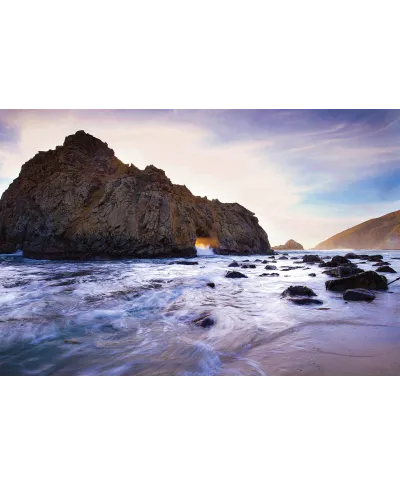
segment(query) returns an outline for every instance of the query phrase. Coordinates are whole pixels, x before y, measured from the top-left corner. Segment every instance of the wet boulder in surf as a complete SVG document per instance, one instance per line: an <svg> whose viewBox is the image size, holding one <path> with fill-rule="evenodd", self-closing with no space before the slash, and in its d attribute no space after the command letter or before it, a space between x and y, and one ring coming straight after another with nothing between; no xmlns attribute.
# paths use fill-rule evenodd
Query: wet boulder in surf
<svg viewBox="0 0 400 485"><path fill-rule="evenodd" d="M386 266L381 266L376 269L377 272L392 273L397 273L397 271L392 268L388 265L384 265Z"/></svg>
<svg viewBox="0 0 400 485"><path fill-rule="evenodd" d="M347 301L371 301L375 299L375 295L372 291L360 288L355 288L357 289L349 289L344 292L343 299Z"/></svg>
<svg viewBox="0 0 400 485"><path fill-rule="evenodd" d="M359 288L371 290L388 290L388 283L386 277L383 276L373 271L366 271L359 274L348 277L338 279L334 280L329 280L325 282L326 290L337 291L342 292L348 289L352 289Z"/></svg>
<svg viewBox="0 0 400 485"><path fill-rule="evenodd" d="M344 257L348 259L360 259L360 256L355 253L351 252L349 253L347 253Z"/></svg>
<svg viewBox="0 0 400 485"><path fill-rule="evenodd" d="M383 256L381 255L366 255L366 259L370 261L378 262L382 260L383 260Z"/></svg>
<svg viewBox="0 0 400 485"><path fill-rule="evenodd" d="M212 315L204 314L192 321L197 326L204 328L208 328L216 324L216 320Z"/></svg>
<svg viewBox="0 0 400 485"><path fill-rule="evenodd" d="M290 286L281 294L281 298L285 298L292 303L298 305L318 305L323 304L322 300L311 298L318 295L311 289L305 286Z"/></svg>
<svg viewBox="0 0 400 485"><path fill-rule="evenodd" d="M324 271L322 272L326 274L333 277L342 278L352 276L363 272L363 270L352 264L346 264L339 266Z"/></svg>
<svg viewBox="0 0 400 485"><path fill-rule="evenodd" d="M237 279L242 278L248 278L247 276L242 273L241 273L237 271L228 271L225 276L227 278Z"/></svg>
<svg viewBox="0 0 400 485"><path fill-rule="evenodd" d="M334 268L338 266L340 264L332 261L326 261L328 262L323 262L319 264L319 267L324 268Z"/></svg>
<svg viewBox="0 0 400 485"><path fill-rule="evenodd" d="M305 286L290 286L282 292L281 296L282 298L293 297L306 297L317 296L315 292L311 289Z"/></svg>
<svg viewBox="0 0 400 485"><path fill-rule="evenodd" d="M349 259L345 257L339 255L335 255L337 256L332 257L331 262L341 265L347 264L350 263Z"/></svg>
<svg viewBox="0 0 400 485"><path fill-rule="evenodd" d="M288 300L294 304L299 305L319 305L323 304L323 301L319 299L306 297L300 298L302 297L298 297L294 298L289 298Z"/></svg>
<svg viewBox="0 0 400 485"><path fill-rule="evenodd" d="M304 255L303 258L303 262L308 263L320 263L322 262L321 258L317 255Z"/></svg>

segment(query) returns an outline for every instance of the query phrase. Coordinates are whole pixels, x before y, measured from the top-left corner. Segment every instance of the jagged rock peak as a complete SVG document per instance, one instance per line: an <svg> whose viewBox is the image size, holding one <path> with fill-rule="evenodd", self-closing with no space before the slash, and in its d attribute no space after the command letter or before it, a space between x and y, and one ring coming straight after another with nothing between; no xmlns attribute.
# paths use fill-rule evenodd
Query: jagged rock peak
<svg viewBox="0 0 400 485"><path fill-rule="evenodd" d="M74 134L67 136L64 141L63 147L69 149L75 149L80 151L86 155L91 156L95 156L99 154L103 154L112 157L114 156L114 151L108 147L108 144L82 130L79 130Z"/></svg>

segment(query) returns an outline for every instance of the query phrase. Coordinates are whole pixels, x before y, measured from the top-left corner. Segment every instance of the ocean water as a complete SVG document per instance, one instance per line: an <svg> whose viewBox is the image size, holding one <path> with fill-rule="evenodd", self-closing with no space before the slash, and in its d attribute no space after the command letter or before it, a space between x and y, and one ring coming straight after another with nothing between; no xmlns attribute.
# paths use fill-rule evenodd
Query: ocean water
<svg viewBox="0 0 400 485"><path fill-rule="evenodd" d="M189 259L200 264L192 266L169 264L172 260L134 260L82 262L38 261L26 259L21 254L0 256L0 375L262 375L299 373L305 369L309 373L370 373L379 366L379 373L400 372L400 345L400 281L390 286L390 291L377 293L374 302L344 302L340 293L326 292L324 282L329 279L316 264L297 264L301 259L277 260L277 268L294 267L292 271L279 271L279 277L259 277L266 265L255 261L256 269L233 268L247 275L248 279L229 279L224 277L231 261L270 259L265 256L237 257L213 255L211 250L202 250L200 257ZM289 285L306 285L313 289L323 302L322 308L314 306L297 306L279 296ZM381 254L399 274L385 274L390 282L400 275L400 256L400 251L364 251L358 253ZM349 251L291 251L288 256L301 258L305 254L318 254L322 257L343 254ZM198 327L193 321L205 315L211 315L217 323L209 328ZM359 264L362 269L375 269L373 263ZM208 282L215 282L215 288L207 287ZM388 354L393 356L393 362L387 362ZM389 345L393 354L384 349ZM385 357L385 365L379 365Z"/></svg>

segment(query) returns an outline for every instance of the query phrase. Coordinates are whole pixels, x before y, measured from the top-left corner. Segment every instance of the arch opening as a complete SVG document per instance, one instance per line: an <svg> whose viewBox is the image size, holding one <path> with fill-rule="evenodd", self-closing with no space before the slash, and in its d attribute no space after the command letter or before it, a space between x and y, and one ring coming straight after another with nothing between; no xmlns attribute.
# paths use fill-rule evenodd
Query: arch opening
<svg viewBox="0 0 400 485"><path fill-rule="evenodd" d="M195 244L196 248L205 249L209 248L214 249L218 247L219 246L218 241L216 238L208 237L197 237Z"/></svg>
<svg viewBox="0 0 400 485"><path fill-rule="evenodd" d="M211 236L208 232L204 230L198 229L196 232L196 237L195 246L197 255L214 255L214 249L219 248L219 242L217 238Z"/></svg>

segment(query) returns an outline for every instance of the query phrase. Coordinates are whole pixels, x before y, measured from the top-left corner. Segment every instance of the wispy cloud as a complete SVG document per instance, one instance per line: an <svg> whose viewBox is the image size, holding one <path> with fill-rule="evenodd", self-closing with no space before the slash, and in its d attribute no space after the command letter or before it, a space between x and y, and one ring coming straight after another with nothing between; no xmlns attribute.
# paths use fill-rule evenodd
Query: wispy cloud
<svg viewBox="0 0 400 485"><path fill-rule="evenodd" d="M396 195L400 154L399 112L366 110L291 110L161 110L31 111L0 111L0 176L5 182L0 182L0 192L19 172L21 165L40 150L46 150L62 143L66 135L82 129L106 141L115 151L117 156L126 163L132 163L142 168L151 163L164 169L173 182L187 185L195 193L228 202L237 201L256 213L274 243L282 243L291 237L310 247L333 234L370 217L381 215L398 204ZM372 206L368 190L371 185L376 188ZM343 212L337 208L344 205L347 209ZM379 201L379 190L383 197Z"/></svg>

